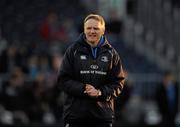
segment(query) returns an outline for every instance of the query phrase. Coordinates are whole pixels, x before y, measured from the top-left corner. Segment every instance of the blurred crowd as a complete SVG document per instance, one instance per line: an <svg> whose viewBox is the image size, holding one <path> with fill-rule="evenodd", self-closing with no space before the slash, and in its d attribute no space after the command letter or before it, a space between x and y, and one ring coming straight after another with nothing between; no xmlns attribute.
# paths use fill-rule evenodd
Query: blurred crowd
<svg viewBox="0 0 180 127"><path fill-rule="evenodd" d="M60 91L61 91L56 83L56 81L58 70L61 64L61 60L64 52L72 40L78 33L75 28L72 20L66 19L61 23L57 14L53 11L49 11L46 18L42 22L39 26L38 30L39 40L35 43L23 43L18 40L18 41L11 43L1 36L0 39L0 77L0 123L12 125L11 124L21 123L23 124L34 123L41 123L53 124L61 120L62 111L63 95Z"/></svg>
<svg viewBox="0 0 180 127"><path fill-rule="evenodd" d="M15 44L11 44L2 51L0 57L0 73L1 77L0 98L0 106L1 104L0 113L0 121L7 124L10 124L18 122L22 123L37 122L43 121L44 122L48 122L52 123L61 118L61 101L58 100L61 99L61 95L59 93L56 83L56 77L58 69L61 63L62 55L57 51L52 53L41 51L36 47L25 47ZM48 48L45 49L48 51Z"/></svg>

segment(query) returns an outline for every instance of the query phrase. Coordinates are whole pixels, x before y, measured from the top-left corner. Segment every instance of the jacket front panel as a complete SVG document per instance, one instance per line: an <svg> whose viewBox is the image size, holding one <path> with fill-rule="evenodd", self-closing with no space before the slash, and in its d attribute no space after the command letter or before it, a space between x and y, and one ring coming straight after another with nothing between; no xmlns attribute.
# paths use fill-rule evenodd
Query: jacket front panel
<svg viewBox="0 0 180 127"><path fill-rule="evenodd" d="M109 83L109 79L108 77L112 64L112 60L113 54L112 56L111 48L101 47L97 49L97 56L95 59L92 55L91 48L87 46L81 45L79 45L74 51L74 55L72 59L74 59L73 68L75 72L74 74L76 78L74 79L84 84L89 84L93 85L96 89L99 89L100 87ZM88 98L82 99L84 98L78 99L80 98L74 98L72 105L70 109L72 113L69 113L69 117L71 120L76 119L81 119L86 118L90 119L99 120L111 121L113 116L112 106L110 101L108 102L103 102L103 106L97 101L92 98ZM76 115L79 114L78 116Z"/></svg>
<svg viewBox="0 0 180 127"><path fill-rule="evenodd" d="M108 80L108 76L110 68L112 64L111 58L112 60L112 55L110 49L106 49L100 48L98 49L98 53L97 58L93 58L91 51L91 50L86 47L81 47L82 49L77 50L74 57L75 58L74 63L74 67L76 74L77 76L78 74L77 80L85 84L90 84L94 85L94 87L98 88L100 85L107 84Z"/></svg>

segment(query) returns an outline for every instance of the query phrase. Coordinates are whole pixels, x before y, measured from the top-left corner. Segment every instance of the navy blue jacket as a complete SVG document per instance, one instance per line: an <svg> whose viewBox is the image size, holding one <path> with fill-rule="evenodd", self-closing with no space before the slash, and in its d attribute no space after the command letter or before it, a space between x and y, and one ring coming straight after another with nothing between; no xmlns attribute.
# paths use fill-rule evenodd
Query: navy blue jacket
<svg viewBox="0 0 180 127"><path fill-rule="evenodd" d="M59 72L58 77L58 84L61 89L65 92L66 96L64 106L64 116L65 122L112 122L114 115L113 106L114 102L114 98L118 96L121 92L123 88L124 81L124 77L121 60L118 54L112 46L108 42L105 37L103 37L96 48L92 48L85 40L84 34L81 34L78 40L67 49L62 62ZM95 98L90 97L84 93L85 88L85 84L91 84L96 88L101 90L102 96Z"/></svg>

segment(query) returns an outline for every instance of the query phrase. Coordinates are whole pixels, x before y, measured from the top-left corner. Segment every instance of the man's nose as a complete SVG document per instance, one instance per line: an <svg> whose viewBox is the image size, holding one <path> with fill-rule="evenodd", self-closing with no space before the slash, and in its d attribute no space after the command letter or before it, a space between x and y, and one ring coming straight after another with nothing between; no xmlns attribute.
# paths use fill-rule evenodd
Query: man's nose
<svg viewBox="0 0 180 127"><path fill-rule="evenodd" d="M94 29L90 29L90 32L93 33L96 31Z"/></svg>

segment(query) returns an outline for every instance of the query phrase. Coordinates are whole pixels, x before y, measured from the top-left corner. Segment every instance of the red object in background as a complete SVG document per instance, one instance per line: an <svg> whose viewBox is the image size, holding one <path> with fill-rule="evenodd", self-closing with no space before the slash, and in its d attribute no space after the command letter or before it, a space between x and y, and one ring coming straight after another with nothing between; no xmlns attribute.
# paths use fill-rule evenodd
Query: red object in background
<svg viewBox="0 0 180 127"><path fill-rule="evenodd" d="M40 27L40 36L44 39L49 42L54 41L64 41L66 38L66 34L64 28L60 23L57 16L54 12L50 12L47 17L45 21L44 21Z"/></svg>

